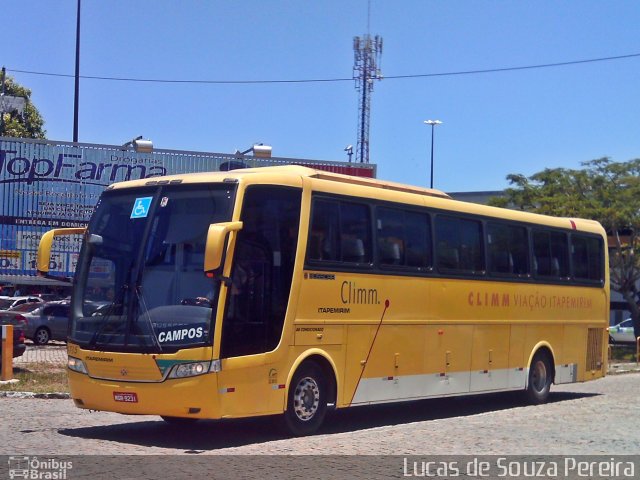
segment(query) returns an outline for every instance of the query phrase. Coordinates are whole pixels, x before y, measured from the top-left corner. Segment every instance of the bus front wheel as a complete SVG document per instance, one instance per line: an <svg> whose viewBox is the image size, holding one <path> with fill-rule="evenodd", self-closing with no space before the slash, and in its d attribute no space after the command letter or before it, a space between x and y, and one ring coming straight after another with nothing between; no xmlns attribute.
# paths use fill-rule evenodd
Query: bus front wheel
<svg viewBox="0 0 640 480"><path fill-rule="evenodd" d="M550 392L550 388L553 378L551 362L547 353L543 351L538 351L534 356L529 370L528 383L526 391L526 396L529 403L534 404L541 404L546 402Z"/></svg>
<svg viewBox="0 0 640 480"><path fill-rule="evenodd" d="M314 363L310 362L301 365L294 375L289 388L287 408L284 414L285 425L288 431L296 436L312 435L321 425L327 412L327 382L320 367Z"/></svg>

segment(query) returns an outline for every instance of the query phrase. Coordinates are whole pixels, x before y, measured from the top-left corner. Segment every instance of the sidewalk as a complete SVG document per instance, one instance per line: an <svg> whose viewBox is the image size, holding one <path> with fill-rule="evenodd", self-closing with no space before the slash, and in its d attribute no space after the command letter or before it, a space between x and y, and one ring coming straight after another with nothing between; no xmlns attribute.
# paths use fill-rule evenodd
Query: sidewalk
<svg viewBox="0 0 640 480"><path fill-rule="evenodd" d="M640 372L640 364L635 362L627 362L623 363L609 363L608 374L611 375L635 372Z"/></svg>
<svg viewBox="0 0 640 480"><path fill-rule="evenodd" d="M46 345L34 345L33 343L27 342L27 347L25 353L21 356L13 359L14 365L19 366L29 363L44 363L52 365L56 365L62 367L66 367L67 363L67 347L65 342L52 342Z"/></svg>

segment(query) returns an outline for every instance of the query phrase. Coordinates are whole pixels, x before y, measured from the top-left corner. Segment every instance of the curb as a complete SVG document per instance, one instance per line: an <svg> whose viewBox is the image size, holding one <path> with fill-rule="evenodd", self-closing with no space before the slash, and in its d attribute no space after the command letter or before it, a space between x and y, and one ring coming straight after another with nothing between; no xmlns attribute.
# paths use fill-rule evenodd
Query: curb
<svg viewBox="0 0 640 480"><path fill-rule="evenodd" d="M69 393L58 392L48 393L22 392L16 391L0 391L0 398L9 398L32 399L70 399L71 397Z"/></svg>
<svg viewBox="0 0 640 480"><path fill-rule="evenodd" d="M618 375L623 374L640 373L640 367L630 367L632 368L627 368L613 369L609 371L608 371L607 375Z"/></svg>

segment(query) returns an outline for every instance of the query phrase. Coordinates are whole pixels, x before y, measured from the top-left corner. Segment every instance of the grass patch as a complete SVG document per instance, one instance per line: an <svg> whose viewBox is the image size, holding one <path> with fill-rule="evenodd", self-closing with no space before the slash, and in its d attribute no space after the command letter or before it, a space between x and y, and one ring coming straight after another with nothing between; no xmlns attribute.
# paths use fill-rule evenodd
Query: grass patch
<svg viewBox="0 0 640 480"><path fill-rule="evenodd" d="M21 381L18 382L0 385L0 391L25 391L39 393L69 393L66 369L60 366L34 363L27 363L13 368L13 377Z"/></svg>

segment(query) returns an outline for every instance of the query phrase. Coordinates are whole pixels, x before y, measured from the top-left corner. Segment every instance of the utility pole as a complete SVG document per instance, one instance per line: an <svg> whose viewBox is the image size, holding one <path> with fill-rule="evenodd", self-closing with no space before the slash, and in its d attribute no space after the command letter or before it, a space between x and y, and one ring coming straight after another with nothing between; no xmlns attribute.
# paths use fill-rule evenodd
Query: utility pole
<svg viewBox="0 0 640 480"><path fill-rule="evenodd" d="M1 89L0 110L0 136L4 136L4 107L5 85L6 69L3 65L1 76Z"/></svg>
<svg viewBox="0 0 640 480"><path fill-rule="evenodd" d="M81 0L77 0L77 14L76 37L75 67L75 79L74 102L74 115L73 138L73 142L78 142L78 122L79 100L79 79L80 57L80 22Z"/></svg>

